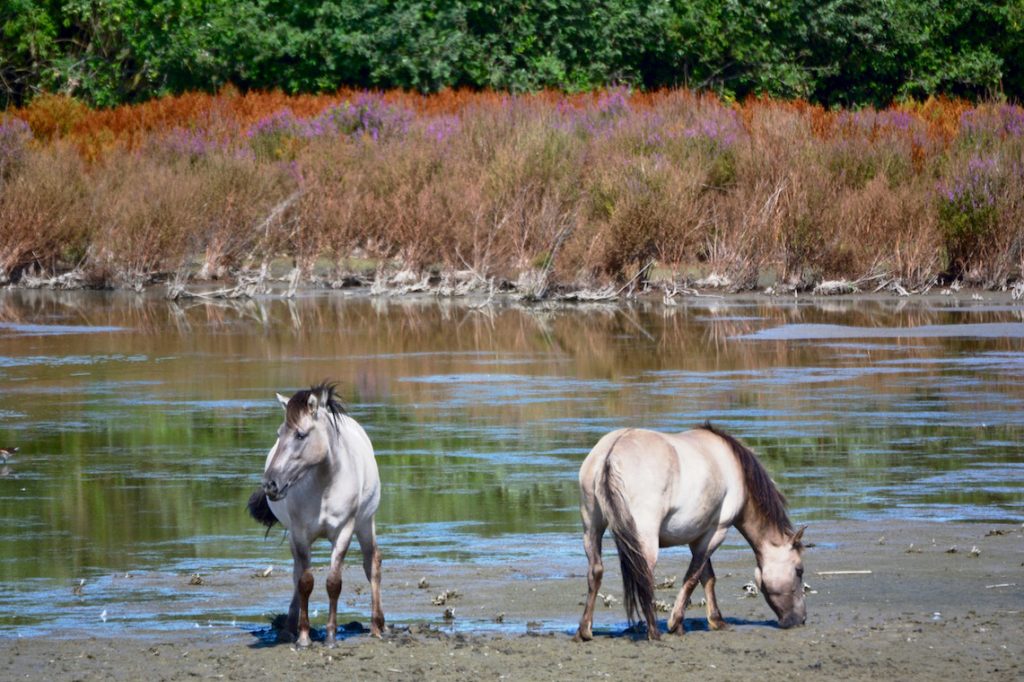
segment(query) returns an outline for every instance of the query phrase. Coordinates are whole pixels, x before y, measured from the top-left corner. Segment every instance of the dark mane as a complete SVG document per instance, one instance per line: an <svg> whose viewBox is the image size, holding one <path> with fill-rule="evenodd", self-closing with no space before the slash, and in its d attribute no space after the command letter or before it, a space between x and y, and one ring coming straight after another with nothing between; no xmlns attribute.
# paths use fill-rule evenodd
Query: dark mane
<svg viewBox="0 0 1024 682"><path fill-rule="evenodd" d="M744 474L744 482L750 499L766 523L770 525L783 534L792 535L794 531L786 510L787 502L785 496L778 490L770 476L755 454L736 438L714 427L707 421L700 427L718 436L728 443L739 462Z"/></svg>
<svg viewBox="0 0 1024 682"><path fill-rule="evenodd" d="M336 390L336 383L325 381L312 386L308 389L299 390L289 399L286 409L286 422L288 426L294 428L302 417L308 412L308 403L310 395L316 395L324 407L336 418L340 415L347 413L344 407L337 397Z"/></svg>

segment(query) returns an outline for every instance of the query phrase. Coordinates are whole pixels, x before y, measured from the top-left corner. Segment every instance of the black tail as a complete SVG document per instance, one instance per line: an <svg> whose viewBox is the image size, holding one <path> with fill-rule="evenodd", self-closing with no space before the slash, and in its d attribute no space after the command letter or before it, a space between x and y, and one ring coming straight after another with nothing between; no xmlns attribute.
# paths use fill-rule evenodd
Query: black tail
<svg viewBox="0 0 1024 682"><path fill-rule="evenodd" d="M265 491L261 489L257 489L249 498L247 507L250 515L259 523L267 527L268 531L278 520L270 508Z"/></svg>
<svg viewBox="0 0 1024 682"><path fill-rule="evenodd" d="M604 511L617 546L623 582L625 611L631 626L638 621L641 613L646 621L649 638L658 639L657 621L654 608L654 579L653 570L646 559L634 520L627 507L621 491L622 480L611 464L611 450L606 457L603 475Z"/></svg>

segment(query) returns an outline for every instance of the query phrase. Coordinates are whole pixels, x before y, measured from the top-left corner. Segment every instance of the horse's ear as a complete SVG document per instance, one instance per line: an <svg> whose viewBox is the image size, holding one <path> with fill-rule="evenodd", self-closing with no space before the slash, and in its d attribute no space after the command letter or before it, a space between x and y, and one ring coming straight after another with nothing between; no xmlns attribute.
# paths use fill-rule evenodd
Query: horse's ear
<svg viewBox="0 0 1024 682"><path fill-rule="evenodd" d="M808 526L803 526L793 535L792 539L792 543L793 547L800 547L802 537Z"/></svg>
<svg viewBox="0 0 1024 682"><path fill-rule="evenodd" d="M289 401L289 399L279 393L276 393L276 397L278 401L285 410L287 410L287 406Z"/></svg>
<svg viewBox="0 0 1024 682"><path fill-rule="evenodd" d="M319 403L319 399L315 393L310 393L307 403L310 416L314 419L318 418L317 417Z"/></svg>

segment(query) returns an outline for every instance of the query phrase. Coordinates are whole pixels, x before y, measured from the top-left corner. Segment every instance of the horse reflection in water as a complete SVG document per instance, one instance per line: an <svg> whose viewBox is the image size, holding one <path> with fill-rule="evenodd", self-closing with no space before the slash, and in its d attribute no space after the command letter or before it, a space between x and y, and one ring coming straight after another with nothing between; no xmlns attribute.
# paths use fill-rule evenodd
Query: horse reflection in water
<svg viewBox="0 0 1024 682"><path fill-rule="evenodd" d="M249 501L249 510L253 517L268 527L279 521L288 531L293 559L294 593L288 613L287 631L298 638L298 646L308 646L310 642L308 602L315 583L311 567L311 546L318 538L327 538L332 545L330 565L325 582L330 604L326 631L327 643L333 645L337 628L337 603L342 587L342 565L353 535L358 538L366 576L371 586L371 635L379 637L385 625L380 596L381 558L376 539L374 516L380 500L380 480L371 442L362 427L344 411L336 396L333 384L323 383L306 390L300 390L291 397L276 395L285 410L285 420L279 428L277 441L267 456L261 489L254 492Z"/></svg>
<svg viewBox="0 0 1024 682"><path fill-rule="evenodd" d="M711 629L726 628L715 597L715 575L709 557L723 541L730 526L735 525L754 550L757 564L754 580L783 628L803 624L806 618L801 539L804 529L795 532L786 514L785 500L755 455L739 441L706 423L703 427L676 435L638 429L617 430L604 436L585 459L579 474L585 550L588 560L588 597L575 639L591 640L594 608L603 573L601 546L603 533L610 527L617 545L624 583L624 605L631 624L643 614L649 639L660 638L654 611L654 570L659 548L687 544L693 556L667 622L669 632L684 633L684 610L699 580L706 593L708 623Z"/></svg>

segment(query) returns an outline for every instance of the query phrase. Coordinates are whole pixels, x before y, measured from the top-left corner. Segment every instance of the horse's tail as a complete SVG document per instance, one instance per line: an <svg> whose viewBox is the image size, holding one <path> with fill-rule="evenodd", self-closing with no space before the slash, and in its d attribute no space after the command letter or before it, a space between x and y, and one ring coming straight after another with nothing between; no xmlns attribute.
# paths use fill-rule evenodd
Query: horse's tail
<svg viewBox="0 0 1024 682"><path fill-rule="evenodd" d="M612 452L616 443L616 439L605 458L602 475L595 488L596 496L614 537L618 552L623 582L625 610L631 626L638 621L641 613L646 621L649 633L657 637L657 621L654 609L654 580L653 569L647 561L636 525L623 494L623 481L613 461Z"/></svg>
<svg viewBox="0 0 1024 682"><path fill-rule="evenodd" d="M257 522L267 527L268 531L278 520L270 508L267 496L264 490L261 488L255 491L250 497L247 505L249 513Z"/></svg>

